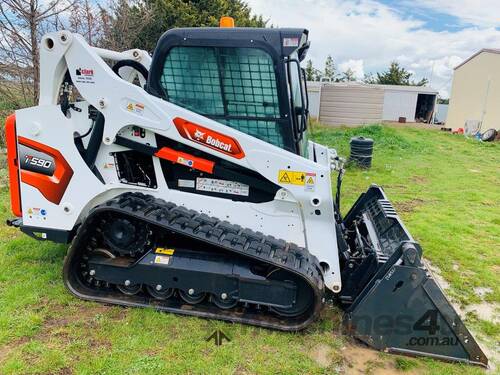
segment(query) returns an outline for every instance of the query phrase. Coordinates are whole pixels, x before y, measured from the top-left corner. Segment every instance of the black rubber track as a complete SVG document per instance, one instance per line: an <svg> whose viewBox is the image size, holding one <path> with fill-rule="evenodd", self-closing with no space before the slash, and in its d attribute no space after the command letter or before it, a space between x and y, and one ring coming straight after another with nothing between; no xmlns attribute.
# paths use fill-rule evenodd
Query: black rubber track
<svg viewBox="0 0 500 375"><path fill-rule="evenodd" d="M293 244L206 215L142 193L125 193L94 208L79 228L66 257L63 270L64 283L71 293L82 299L127 306L148 307L170 312L212 319L217 319L287 331L295 331L304 329L316 319L322 309L324 287L321 270L318 260L305 249ZM189 237L206 243L239 256L260 261L268 265L284 269L302 278L310 288L310 292L314 297L310 308L300 316L289 318L277 315L265 308L246 305L240 305L232 309L220 309L208 301L204 304L189 305L179 299L158 300L144 294L132 296L125 295L112 288L89 287L79 276L79 267L84 253L91 245L89 240L101 215L110 213L132 217L171 233Z"/></svg>

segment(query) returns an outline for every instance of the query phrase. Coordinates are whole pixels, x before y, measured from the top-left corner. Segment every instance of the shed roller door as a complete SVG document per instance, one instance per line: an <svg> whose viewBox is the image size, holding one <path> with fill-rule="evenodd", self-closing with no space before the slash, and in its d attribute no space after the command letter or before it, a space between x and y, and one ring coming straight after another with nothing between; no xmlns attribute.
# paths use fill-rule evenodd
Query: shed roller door
<svg viewBox="0 0 500 375"><path fill-rule="evenodd" d="M368 124L382 121L384 94L382 89L372 87L354 86L346 86L326 85L322 87L321 95L320 116L320 122L329 125L339 125Z"/></svg>

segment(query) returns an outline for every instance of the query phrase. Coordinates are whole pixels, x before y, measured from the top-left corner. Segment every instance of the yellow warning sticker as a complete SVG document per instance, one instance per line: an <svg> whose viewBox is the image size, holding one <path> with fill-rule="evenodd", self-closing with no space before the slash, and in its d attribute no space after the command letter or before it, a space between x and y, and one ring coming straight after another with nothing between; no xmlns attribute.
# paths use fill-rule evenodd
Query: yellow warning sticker
<svg viewBox="0 0 500 375"><path fill-rule="evenodd" d="M287 170L280 170L279 173L278 178L278 182L281 183L288 184L301 185L305 185L306 177L306 173L304 172L293 171Z"/></svg>
<svg viewBox="0 0 500 375"><path fill-rule="evenodd" d="M316 174L314 173L306 173L305 180L306 180L305 185L305 190L312 191L314 191L315 187L316 179Z"/></svg>
<svg viewBox="0 0 500 375"><path fill-rule="evenodd" d="M173 255L175 250L174 249L170 249L158 247L157 249L156 247L155 253L160 254L169 255Z"/></svg>

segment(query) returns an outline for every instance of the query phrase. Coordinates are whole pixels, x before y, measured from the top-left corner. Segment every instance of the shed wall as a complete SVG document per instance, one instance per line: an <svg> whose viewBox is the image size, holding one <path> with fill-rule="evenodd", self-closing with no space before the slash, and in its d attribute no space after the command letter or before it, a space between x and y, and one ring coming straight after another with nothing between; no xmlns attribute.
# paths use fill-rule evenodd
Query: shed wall
<svg viewBox="0 0 500 375"><path fill-rule="evenodd" d="M401 91L391 90L385 90L384 96L383 115L383 120L390 121L398 121L399 117L405 117L407 122L414 122L418 95L418 92Z"/></svg>
<svg viewBox="0 0 500 375"><path fill-rule="evenodd" d="M486 52L482 52L455 70L454 73L451 93L446 125L452 129L463 127L467 120L483 120L482 131L492 128L500 130L500 53Z"/></svg>
<svg viewBox="0 0 500 375"><path fill-rule="evenodd" d="M321 89L320 108L320 122L329 125L347 125L368 124L380 122L382 118L384 95L384 91L380 88L352 85L348 86L334 85L323 85Z"/></svg>

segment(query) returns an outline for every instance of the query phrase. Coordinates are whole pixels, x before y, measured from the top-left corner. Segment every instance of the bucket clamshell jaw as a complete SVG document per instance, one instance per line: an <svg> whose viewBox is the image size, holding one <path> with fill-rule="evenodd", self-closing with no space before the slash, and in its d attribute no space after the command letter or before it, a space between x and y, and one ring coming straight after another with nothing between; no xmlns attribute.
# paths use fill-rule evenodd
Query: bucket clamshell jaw
<svg viewBox="0 0 500 375"><path fill-rule="evenodd" d="M422 250L419 244L412 238L381 188L373 184L367 192L361 195L342 222L344 237L338 240L343 263L342 279L343 288L339 298L345 309L343 329L350 335L379 350L413 356L427 356L441 360L463 362L487 367L488 359L462 321L422 261Z"/></svg>

